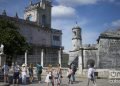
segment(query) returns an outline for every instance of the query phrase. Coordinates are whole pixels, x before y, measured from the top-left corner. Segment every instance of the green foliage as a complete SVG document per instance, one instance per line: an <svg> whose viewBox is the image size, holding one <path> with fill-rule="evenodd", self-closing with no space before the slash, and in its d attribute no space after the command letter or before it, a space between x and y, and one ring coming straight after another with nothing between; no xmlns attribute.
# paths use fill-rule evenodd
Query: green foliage
<svg viewBox="0 0 120 86"><path fill-rule="evenodd" d="M17 55L24 54L25 50L28 50L30 47L23 36L19 33L19 27L15 24L14 23L14 22L4 19L0 19L0 44L1 42L4 46L4 53L9 56L13 56Z"/></svg>

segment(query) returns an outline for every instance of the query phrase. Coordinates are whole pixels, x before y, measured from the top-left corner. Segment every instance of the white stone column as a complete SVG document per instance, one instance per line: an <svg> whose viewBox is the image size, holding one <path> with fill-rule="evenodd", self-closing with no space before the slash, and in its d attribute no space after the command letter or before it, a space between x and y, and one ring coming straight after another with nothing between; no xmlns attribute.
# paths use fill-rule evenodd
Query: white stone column
<svg viewBox="0 0 120 86"><path fill-rule="evenodd" d="M82 58L83 51L81 49L79 53L80 53L80 54L78 58L78 62L79 72L82 76L83 70L83 56Z"/></svg>
<svg viewBox="0 0 120 86"><path fill-rule="evenodd" d="M0 66L2 66L2 57L0 53Z"/></svg>
<svg viewBox="0 0 120 86"><path fill-rule="evenodd" d="M58 52L58 60L60 61L58 61L61 67L61 63L62 53L62 49L60 47L60 50Z"/></svg>
<svg viewBox="0 0 120 86"><path fill-rule="evenodd" d="M43 62L44 54L44 49L42 49L41 52L41 65L43 68L44 64L44 60Z"/></svg>
<svg viewBox="0 0 120 86"><path fill-rule="evenodd" d="M97 60L96 64L95 64L98 69L100 67L99 63L100 65L100 60L99 53L99 49L97 51ZM97 45L98 49L99 47L99 45Z"/></svg>
<svg viewBox="0 0 120 86"><path fill-rule="evenodd" d="M27 66L27 53L28 51L26 49L25 54L25 63Z"/></svg>
<svg viewBox="0 0 120 86"><path fill-rule="evenodd" d="M100 61L99 56L98 54L97 56L97 60L96 67L99 68Z"/></svg>
<svg viewBox="0 0 120 86"><path fill-rule="evenodd" d="M84 56L83 61L84 68L87 68L87 61L86 54L86 50L83 50L83 58Z"/></svg>
<svg viewBox="0 0 120 86"><path fill-rule="evenodd" d="M83 69L82 64L83 66L82 60L82 56L79 56L78 63L79 63L78 67L79 67L80 74L82 74Z"/></svg>

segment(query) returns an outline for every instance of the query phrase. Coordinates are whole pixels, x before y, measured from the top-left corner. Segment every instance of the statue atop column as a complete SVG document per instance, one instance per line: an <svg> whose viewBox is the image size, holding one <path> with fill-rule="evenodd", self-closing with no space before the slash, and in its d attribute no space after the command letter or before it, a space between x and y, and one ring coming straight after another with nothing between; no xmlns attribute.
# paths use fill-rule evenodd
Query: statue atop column
<svg viewBox="0 0 120 86"><path fill-rule="evenodd" d="M0 49L0 54L4 54L4 46L5 45L1 44Z"/></svg>

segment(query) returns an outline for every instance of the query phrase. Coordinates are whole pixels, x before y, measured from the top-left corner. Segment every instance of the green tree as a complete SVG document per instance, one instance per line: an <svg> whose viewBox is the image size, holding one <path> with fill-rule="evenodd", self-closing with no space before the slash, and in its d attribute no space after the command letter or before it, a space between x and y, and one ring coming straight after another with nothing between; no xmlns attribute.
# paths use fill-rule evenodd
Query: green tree
<svg viewBox="0 0 120 86"><path fill-rule="evenodd" d="M24 53L26 49L27 51L30 47L23 36L19 33L19 29L20 30L18 26L13 22L9 20L4 19L0 19L0 44L1 42L4 46L4 52L7 56L7 58L13 58L17 55L25 54Z"/></svg>

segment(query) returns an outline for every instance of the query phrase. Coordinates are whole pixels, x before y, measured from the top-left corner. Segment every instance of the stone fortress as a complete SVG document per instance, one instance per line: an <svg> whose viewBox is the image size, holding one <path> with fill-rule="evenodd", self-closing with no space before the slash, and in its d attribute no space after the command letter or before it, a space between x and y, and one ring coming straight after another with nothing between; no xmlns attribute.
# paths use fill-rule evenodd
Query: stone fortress
<svg viewBox="0 0 120 86"><path fill-rule="evenodd" d="M75 26L77 27L72 28L72 34L73 32L72 41L72 47L73 47L70 52L69 63L69 64L73 63L77 64L80 71L83 71L87 69L88 64L93 63L94 63L95 67L95 68L99 70L99 69L103 70L101 69L120 69L120 29L108 30L100 34L100 35L97 40L97 44L82 44L82 39L81 30L82 30L79 26Z"/></svg>
<svg viewBox="0 0 120 86"><path fill-rule="evenodd" d="M27 60L26 60L28 65L30 63L37 64L35 63L39 63L44 67L49 65L47 64L52 64L54 66L59 63L61 64L62 48L63 50L62 43L62 31L60 30L55 29L51 28L51 17L52 3L48 0L40 0L40 1L36 3L32 3L32 1L30 0L30 2L29 6L25 8L24 13L24 19L21 19L19 18L17 12L16 15L17 16L13 17L7 16L5 9L2 14L1 16L0 14L0 19L5 19L13 21L20 29L20 31L19 32L25 37L27 41L32 47L32 48L29 52L28 50ZM24 62L25 60L24 55L17 55L18 59L17 60L19 64L25 63Z"/></svg>

